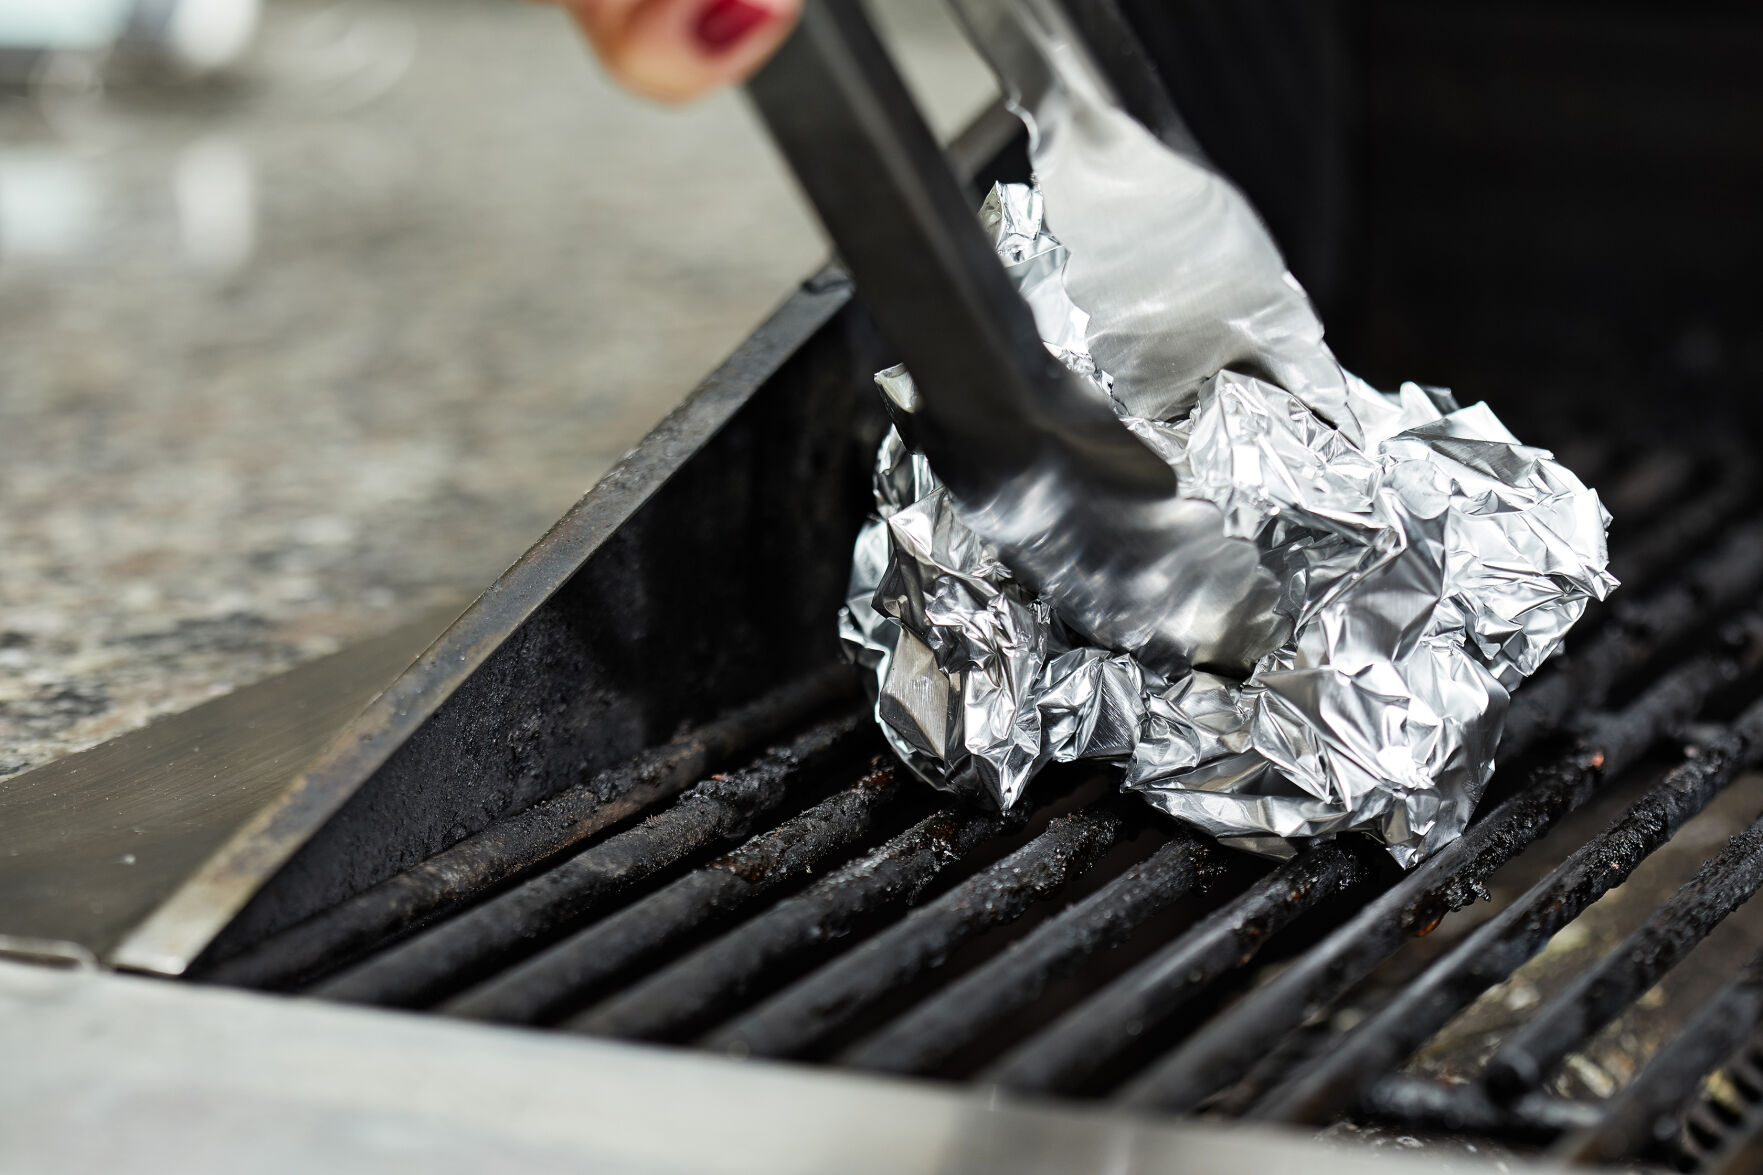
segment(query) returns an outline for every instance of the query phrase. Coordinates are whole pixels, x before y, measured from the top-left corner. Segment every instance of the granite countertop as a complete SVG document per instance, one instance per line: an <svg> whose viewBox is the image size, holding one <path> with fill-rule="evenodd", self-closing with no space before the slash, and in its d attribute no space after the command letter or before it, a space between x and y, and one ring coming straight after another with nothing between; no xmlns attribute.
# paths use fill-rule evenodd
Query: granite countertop
<svg viewBox="0 0 1763 1175"><path fill-rule="evenodd" d="M474 595L538 536L818 263L823 244L743 104L727 95L684 111L650 107L610 88L553 10L487 0L333 4L271 0L251 56L230 78L200 86L59 84L0 93L0 779ZM945 131L986 98L984 75L927 2L894 7L888 18Z"/></svg>

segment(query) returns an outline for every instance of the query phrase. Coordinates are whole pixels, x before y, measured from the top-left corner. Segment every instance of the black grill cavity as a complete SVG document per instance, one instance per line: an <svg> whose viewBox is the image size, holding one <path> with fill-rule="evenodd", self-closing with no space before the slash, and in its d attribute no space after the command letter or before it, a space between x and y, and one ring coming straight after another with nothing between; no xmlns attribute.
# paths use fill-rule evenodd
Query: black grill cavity
<svg viewBox="0 0 1763 1175"><path fill-rule="evenodd" d="M1695 454L1630 463L1621 451L1587 454L1587 474L1608 473L1621 508L1615 557L1628 586L1574 633L1569 652L1516 694L1495 787L1466 836L1404 875L1369 841L1341 837L1276 865L1231 853L1117 793L1106 770L1053 771L1017 816L962 809L909 777L886 756L842 666L782 690L471 835L419 865L225 959L206 963L200 979L587 1034L987 1084L1025 1093L1107 1098L1144 1110L1453 1134L1590 1159L1642 1158L1713 1168L1751 1133L1763 1087L1747 1042L1763 1017L1763 963L1722 956L1720 984L1702 1008L1635 1051L1636 1075L1602 1097L1568 1096L1559 1077L1598 1034L1635 1007L1763 884L1763 820L1699 854L1706 861L1676 893L1665 888L1605 956L1562 978L1513 1026L1443 1068L1414 1064L1471 1008L1512 977L1763 759L1763 509L1745 457Z"/></svg>

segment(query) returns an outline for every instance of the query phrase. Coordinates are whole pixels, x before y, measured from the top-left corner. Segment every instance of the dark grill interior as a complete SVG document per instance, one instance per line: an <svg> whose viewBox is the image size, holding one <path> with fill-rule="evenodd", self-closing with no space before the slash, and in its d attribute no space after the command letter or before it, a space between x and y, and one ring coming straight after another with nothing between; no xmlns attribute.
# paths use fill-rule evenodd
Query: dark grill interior
<svg viewBox="0 0 1763 1175"><path fill-rule="evenodd" d="M856 695L853 672L835 666L467 837L434 858L205 969L204 980L614 1037L1115 1100L1134 1107L1489 1141L1519 1149L1556 1143L1585 1158L1636 1157L1707 1170L1751 1128L1763 1081L1742 1048L1763 1010L1763 920L1731 915L1763 881L1763 790L1745 775L1763 754L1763 514L1745 456L1585 447L1568 458L1605 491L1619 523L1612 546L1624 591L1576 629L1569 651L1516 694L1494 788L1468 834L1405 876L1369 841L1322 843L1277 866L1222 850L1116 793L1106 770L1051 771L1025 814L1002 817L952 806L892 765ZM1675 852L1695 874L1629 880L1651 857ZM1589 946L1557 950L1594 902L1605 915ZM1672 838L1695 820L1693 844Z"/></svg>

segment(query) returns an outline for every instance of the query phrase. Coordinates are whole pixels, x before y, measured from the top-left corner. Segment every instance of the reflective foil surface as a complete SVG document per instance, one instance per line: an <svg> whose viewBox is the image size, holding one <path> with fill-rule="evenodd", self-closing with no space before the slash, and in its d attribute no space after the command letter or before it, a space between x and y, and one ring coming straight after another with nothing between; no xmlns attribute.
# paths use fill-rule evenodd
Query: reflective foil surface
<svg viewBox="0 0 1763 1175"><path fill-rule="evenodd" d="M981 214L1001 257L1032 308L1047 348L1110 399L1117 414L1176 471L1181 497L1218 520L1220 544L1249 548L1278 586L1274 630L1284 638L1249 667L1201 663L1167 678L1127 654L1086 644L1061 622L1053 606L1015 580L996 550L967 527L929 465L892 430L879 449L874 482L877 514L859 535L840 631L848 650L876 675L876 717L893 748L928 782L1010 808L1045 764L1091 758L1124 764L1124 786L1175 817L1250 851L1285 856L1295 840L1355 829L1377 835L1407 865L1461 833L1490 776L1510 690L1554 653L1589 601L1613 590L1603 539L1608 518L1594 493L1544 451L1522 445L1483 404L1460 408L1448 393L1411 384L1383 394L1334 365L1322 402L1228 366L1162 399L1142 371L1127 398L1091 351L1091 320L1067 293L1067 249L1048 229L1040 191L1014 184L993 189ZM895 419L908 419L917 399L908 374L896 368L877 376Z"/></svg>

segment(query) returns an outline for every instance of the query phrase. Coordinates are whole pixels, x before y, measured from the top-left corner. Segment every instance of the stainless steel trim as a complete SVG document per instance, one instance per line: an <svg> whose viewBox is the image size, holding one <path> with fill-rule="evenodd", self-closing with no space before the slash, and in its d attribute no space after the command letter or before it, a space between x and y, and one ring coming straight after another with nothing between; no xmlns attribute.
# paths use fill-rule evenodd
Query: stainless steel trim
<svg viewBox="0 0 1763 1175"><path fill-rule="evenodd" d="M1372 1154L1356 1147L1325 1148L1290 1132L1175 1124L1053 1103L1020 1103L987 1092L616 1044L91 972L0 964L0 1169L26 1171L176 1170L192 1173L424 1170L427 1175L588 1171L694 1175L866 1175L870 1173L1229 1173L1292 1170L1311 1175L1401 1175L1442 1170L1437 1156ZM1447 1169L1465 1173L1495 1168L1454 1156Z"/></svg>
<svg viewBox="0 0 1763 1175"><path fill-rule="evenodd" d="M361 644L159 720L90 750L49 763L0 784L0 936L61 941L102 958L263 803L288 785L300 768L360 712L463 607L463 600Z"/></svg>

